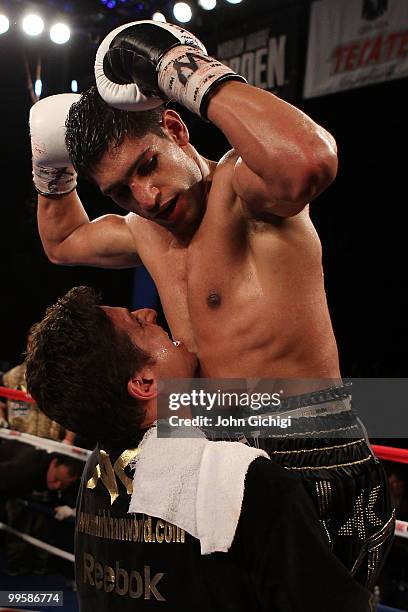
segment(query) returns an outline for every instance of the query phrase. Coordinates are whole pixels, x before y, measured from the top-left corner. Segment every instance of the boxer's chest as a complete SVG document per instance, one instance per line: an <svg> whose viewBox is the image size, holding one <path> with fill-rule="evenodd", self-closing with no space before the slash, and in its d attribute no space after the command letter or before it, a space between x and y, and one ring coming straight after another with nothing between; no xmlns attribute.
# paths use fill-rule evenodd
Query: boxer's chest
<svg viewBox="0 0 408 612"><path fill-rule="evenodd" d="M216 345L216 341L227 343L240 327L240 318L248 322L248 312L253 312L256 301L259 297L259 284L248 253L246 222L238 215L230 215L224 219L219 215L209 215L205 217L198 231L187 248L170 248L165 265L160 266L155 279L166 316L174 338L183 340L189 348L199 355Z"/></svg>

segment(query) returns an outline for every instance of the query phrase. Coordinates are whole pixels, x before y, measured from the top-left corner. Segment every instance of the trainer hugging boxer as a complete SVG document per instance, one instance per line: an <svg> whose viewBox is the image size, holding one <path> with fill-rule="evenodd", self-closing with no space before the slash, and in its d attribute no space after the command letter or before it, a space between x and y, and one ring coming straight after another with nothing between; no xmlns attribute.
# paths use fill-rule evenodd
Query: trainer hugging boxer
<svg viewBox="0 0 408 612"><path fill-rule="evenodd" d="M31 111L34 181L39 193L38 226L47 256L58 264L119 268L145 264L156 284L173 337L199 356L202 377L225 378L303 379L307 383L300 396L287 398L286 411L296 411L297 434L258 440L274 460L300 475L328 533L334 551L354 576L366 586L373 586L393 534L393 517L383 469L370 451L341 382L337 350L326 301L322 271L320 242L308 214L308 202L321 193L335 178L337 167L336 145L332 136L304 113L270 93L251 86L227 67L207 55L203 44L191 33L174 25L145 21L120 26L105 38L97 53L95 70L98 92L94 87L80 96L54 96L38 102ZM188 131L179 114L162 106L166 99L173 99L216 125L234 147L218 163L204 158L190 142ZM129 214L125 216L109 215L90 221L76 193L76 171L94 182Z"/></svg>

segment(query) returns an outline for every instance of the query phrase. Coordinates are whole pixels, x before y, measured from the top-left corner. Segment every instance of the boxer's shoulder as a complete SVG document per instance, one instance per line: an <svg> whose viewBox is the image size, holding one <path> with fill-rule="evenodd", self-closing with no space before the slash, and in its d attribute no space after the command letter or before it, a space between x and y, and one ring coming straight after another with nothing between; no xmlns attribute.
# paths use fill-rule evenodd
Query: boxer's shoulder
<svg viewBox="0 0 408 612"><path fill-rule="evenodd" d="M216 166L212 176L212 191L216 190L218 192L225 194L225 196L229 195L229 199L236 199L237 197L233 185L233 181L235 166L239 158L239 156L235 150L231 149L221 157Z"/></svg>
<svg viewBox="0 0 408 612"><path fill-rule="evenodd" d="M216 171L224 169L230 166L234 166L239 157L238 153L233 149L231 149L225 153L218 162Z"/></svg>

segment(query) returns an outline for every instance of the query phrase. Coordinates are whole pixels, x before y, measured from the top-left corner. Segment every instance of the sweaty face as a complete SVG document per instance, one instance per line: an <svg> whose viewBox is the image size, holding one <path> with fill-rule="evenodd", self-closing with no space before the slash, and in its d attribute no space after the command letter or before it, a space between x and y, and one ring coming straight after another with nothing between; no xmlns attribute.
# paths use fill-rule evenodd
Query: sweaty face
<svg viewBox="0 0 408 612"><path fill-rule="evenodd" d="M57 465L56 461L57 460L53 459L50 464L47 471L47 488L50 490L61 490L65 489L74 483L77 479L77 477L71 475L67 466L63 464Z"/></svg>
<svg viewBox="0 0 408 612"><path fill-rule="evenodd" d="M123 330L131 339L134 345L142 349L152 357L158 378L188 378L193 377L197 366L197 360L194 354L189 352L182 342L173 342L162 328L156 324L157 313L150 309L140 309L132 312L124 308L101 306L111 320L115 327Z"/></svg>
<svg viewBox="0 0 408 612"><path fill-rule="evenodd" d="M163 138L151 133L140 139L126 139L117 148L111 148L102 157L93 173L93 177L103 193L107 195L125 210L135 213L176 233L182 233L194 224L198 224L203 212L202 193L202 175L199 167L195 160L187 154L185 147L180 145L176 138L167 133Z"/></svg>

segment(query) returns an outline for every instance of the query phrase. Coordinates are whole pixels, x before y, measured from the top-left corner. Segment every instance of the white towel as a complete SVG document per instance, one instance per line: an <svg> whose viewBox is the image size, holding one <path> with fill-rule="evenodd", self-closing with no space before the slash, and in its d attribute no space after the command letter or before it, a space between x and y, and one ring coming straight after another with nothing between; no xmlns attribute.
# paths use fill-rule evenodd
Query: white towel
<svg viewBox="0 0 408 612"><path fill-rule="evenodd" d="M239 442L214 442L206 440L202 431L189 429L189 434L196 437L158 438L156 427L147 432L139 446L141 452L134 461L135 471L132 495L128 512L141 513L160 518L181 528L200 540L201 554L228 551L234 538L241 511L246 473L251 462L260 455L269 458L264 451L247 446Z"/></svg>

